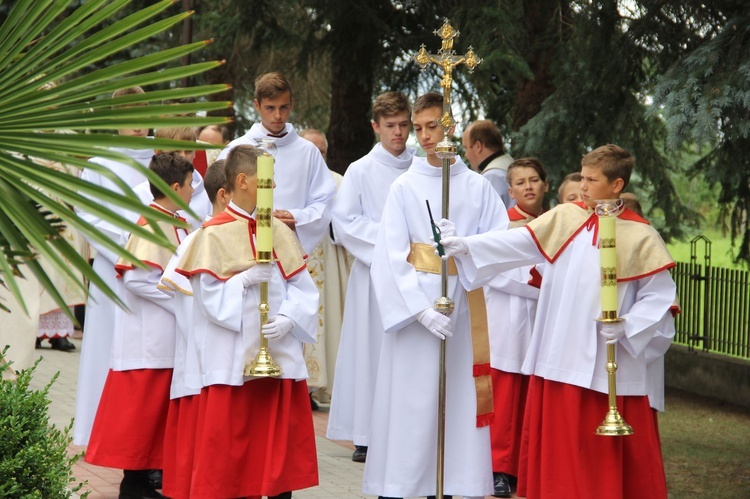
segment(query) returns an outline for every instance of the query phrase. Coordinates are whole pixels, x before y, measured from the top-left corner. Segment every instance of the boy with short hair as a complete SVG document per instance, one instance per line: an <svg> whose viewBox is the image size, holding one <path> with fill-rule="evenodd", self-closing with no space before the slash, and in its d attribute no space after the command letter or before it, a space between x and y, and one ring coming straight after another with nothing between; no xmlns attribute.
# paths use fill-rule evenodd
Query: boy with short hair
<svg viewBox="0 0 750 499"><path fill-rule="evenodd" d="M525 266L504 272L496 277L484 287L487 306L489 333L490 340L494 413L494 421L490 427L492 450L495 497L510 497L518 472L519 455L528 376L523 375L521 369L531 337L535 315L541 276L535 267ZM509 195L517 203L508 210L511 230L522 227L542 213L545 194L549 188L545 169L537 158L521 158L512 162L507 171Z"/></svg>
<svg viewBox="0 0 750 499"><path fill-rule="evenodd" d="M467 237L450 237L453 224L443 220L440 225L448 236L442 240L446 253L457 258L462 281L473 287L502 271L522 265L546 262L532 338L522 369L530 375L524 424L518 494L531 499L551 497L667 497L656 410L663 410L663 380L655 370L672 340L674 329L664 326L664 321L671 321L670 308L675 300L675 285L668 270L675 265L658 233L644 220L626 208L618 215L616 236L619 315L623 322L596 326L601 313L600 297L601 281L598 241L598 217L593 211L599 199L617 199L628 184L635 159L622 148L611 144L597 148L583 157L581 165L583 203L562 204L527 224L524 230ZM593 434L608 409L608 386L606 344L616 342L618 410L634 430L628 437L604 437Z"/></svg>
<svg viewBox="0 0 750 499"><path fill-rule="evenodd" d="M201 391L195 433L196 437L191 475L176 477L189 483L178 484L178 490L188 490L191 499L233 498L262 495L289 499L291 491L318 485L314 430L306 383L307 372L302 352L302 343L315 340L318 300L318 292L305 266L304 253L291 230L279 221L274 221L274 263L257 263L255 252L255 216L257 197L257 158L262 154L255 147L242 145L232 149L227 157L225 171L233 198L226 210L205 224L192 241L177 267L177 271L189 279L193 295L192 334L200 360ZM281 378L243 376L244 367L258 353L261 333L269 340L269 352L282 371ZM259 284L268 281L269 322L260 329Z"/></svg>
<svg viewBox="0 0 750 499"><path fill-rule="evenodd" d="M455 311L448 317L436 311L432 305L441 292L440 259L434 255L430 244L432 231L425 201L429 201L433 215L442 211L442 162L434 150L445 134L437 121L443 114L443 96L437 93L427 93L414 102L413 121L418 140L428 157L414 157L410 169L393 182L385 205L372 258L371 277L384 329L372 415L372 423L363 483L363 492L384 497L430 496L436 493L436 468L440 342L446 341L445 474L444 489L446 494L476 497L492 494L491 452L488 425L492 418L489 348L486 331L479 327L478 314L484 313L484 298L480 296L467 297L456 276L449 276L448 295L455 303ZM452 214L459 220L463 235L506 229L508 220L504 205L490 183L470 170L458 157L450 167L450 190L453 201ZM468 309L468 300L472 301L472 314Z"/></svg>
<svg viewBox="0 0 750 499"><path fill-rule="evenodd" d="M582 178L580 172L573 172L564 177L558 189L558 203L572 203L579 202L582 200L580 191Z"/></svg>
<svg viewBox="0 0 750 499"><path fill-rule="evenodd" d="M370 266L384 206L391 184L409 168L415 150L405 147L411 126L410 106L407 98L402 92L386 92L375 99L372 109L372 128L381 139L367 155L351 164L346 172L332 209L332 222L337 239L354 257L347 288L341 337L336 363L336 371L326 438L337 440L351 440L356 447L352 459L356 462L365 462L377 370L384 331L371 282Z"/></svg>
<svg viewBox="0 0 750 499"><path fill-rule="evenodd" d="M163 444L174 355L175 316L170 301L156 289L173 251L131 234L125 248L149 268L145 269L136 267L131 263L121 258L115 267L120 280L116 289L128 307L129 312L118 308L116 314L111 366L101 397L85 458L90 464L123 469L125 474L120 486L120 498L157 498L162 497L149 483L148 470L161 468L163 456ZM186 159L170 154L159 154L154 156L149 167L186 203L192 193L191 180L193 167ZM154 202L150 205L153 209L176 217L177 205L155 186L151 185ZM176 248L186 234L186 230L174 226L168 222L157 222L158 226ZM154 231L151 224L142 217L138 224Z"/></svg>
<svg viewBox="0 0 750 499"><path fill-rule="evenodd" d="M274 192L274 216L294 230L307 254L311 254L328 229L330 218L327 207L335 192L335 186L327 167L319 151L310 141L300 138L288 120L293 107L293 97L291 84L281 73L273 72L262 75L256 79L254 105L261 121L254 124L244 136L233 141L223 150L218 159L225 159L229 151L239 145L257 145L261 139L274 138L276 149L273 153L275 161L275 175L277 186Z"/></svg>
<svg viewBox="0 0 750 499"><path fill-rule="evenodd" d="M186 218L191 225L192 230L199 228L205 219L211 212L211 204L205 191L203 176L197 171L194 170L192 180L193 194L190 200L189 205L191 209L196 215L196 218L180 210L179 213ZM192 127L163 127L156 130L154 138L161 139L180 140L190 142L195 142L196 138L195 133ZM146 181L137 186L133 189L144 204L150 203L153 198L149 187L149 183ZM186 150L182 151L174 151L174 153L186 158L192 165L195 155L195 150ZM168 151L155 150L155 153L168 152Z"/></svg>
<svg viewBox="0 0 750 499"><path fill-rule="evenodd" d="M227 181L225 169L225 160L219 160L212 163L208 169L204 179L204 183L207 195L212 207L212 213L205 219L207 221L221 213L228 205L231 199L229 191L229 185Z"/></svg>

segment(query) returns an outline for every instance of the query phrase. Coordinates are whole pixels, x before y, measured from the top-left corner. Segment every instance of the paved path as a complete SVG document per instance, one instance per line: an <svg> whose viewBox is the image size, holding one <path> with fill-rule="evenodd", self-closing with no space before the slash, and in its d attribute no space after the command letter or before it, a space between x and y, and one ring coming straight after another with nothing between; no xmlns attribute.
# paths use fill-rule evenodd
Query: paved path
<svg viewBox="0 0 750 499"><path fill-rule="evenodd" d="M360 489L364 464L351 462L351 455L353 447L350 442L335 442L328 440L324 436L328 418L328 408L324 404L319 411L314 412L314 419L318 456L320 485L313 488L294 492L294 499L342 498L353 499L375 497L363 494ZM74 415L74 406L81 341L73 339L78 349L73 352L62 352L45 348L36 351L44 357L35 374L32 384L32 388L42 388L58 370L61 374L50 390L50 422L60 427L69 424ZM117 499L119 483L122 477L122 471L90 465L81 460L73 468L73 473L78 480L88 481L89 499ZM71 453L83 452L83 447L70 446Z"/></svg>

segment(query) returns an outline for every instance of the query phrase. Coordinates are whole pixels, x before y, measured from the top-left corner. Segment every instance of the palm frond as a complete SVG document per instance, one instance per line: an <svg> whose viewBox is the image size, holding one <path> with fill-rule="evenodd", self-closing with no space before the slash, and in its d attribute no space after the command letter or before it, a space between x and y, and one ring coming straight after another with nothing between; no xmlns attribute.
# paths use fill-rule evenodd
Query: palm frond
<svg viewBox="0 0 750 499"><path fill-rule="evenodd" d="M178 60L206 46L203 41L167 49L91 71L91 66L175 26L192 13L181 12L163 19L159 15L175 3L171 0L162 0L121 19L116 19L129 0L90 0L71 10L71 0L17 0L0 29L0 282L23 307L23 301L16 278L36 278L65 311L67 306L47 272L57 272L82 290L81 274L118 303L119 299L59 232L67 226L118 255L134 261L133 256L75 213L74 207L163 246L168 244L164 234L146 230L107 205L143 216L150 221L172 219L142 204L129 187L107 169L86 160L93 156L116 160L131 166L183 207L187 208L155 174L115 148L179 150L202 149L210 146L177 141L115 135L114 130L126 128L153 128L169 126L196 126L224 123L225 118L193 116L229 107L232 103L200 101L195 103L167 105L164 101L191 97L199 99L228 89L226 85L208 85L192 88L177 88L176 81L217 67L222 62L212 61L182 66ZM48 167L43 163L55 163L77 169L92 169L104 176L122 191L118 193L84 181L75 175ZM135 86L170 86L142 94L111 98L113 90ZM78 133L48 133L52 130L66 130Z"/></svg>

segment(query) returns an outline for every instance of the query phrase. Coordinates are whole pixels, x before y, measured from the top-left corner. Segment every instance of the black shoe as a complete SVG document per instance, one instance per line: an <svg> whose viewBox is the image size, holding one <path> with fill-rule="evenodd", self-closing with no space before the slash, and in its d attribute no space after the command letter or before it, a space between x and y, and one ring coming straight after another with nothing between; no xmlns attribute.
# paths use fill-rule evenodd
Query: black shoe
<svg viewBox="0 0 750 499"><path fill-rule="evenodd" d="M503 473L493 473L494 481L494 490L493 497L507 498L511 497L512 492L510 482L510 476Z"/></svg>
<svg viewBox="0 0 750 499"><path fill-rule="evenodd" d="M281 494L274 496L269 496L269 498L267 499L291 499L292 497L292 493L290 490L289 492L285 492Z"/></svg>
<svg viewBox="0 0 750 499"><path fill-rule="evenodd" d="M451 495L443 495L444 499L452 499L453 496ZM427 499L436 499L436 496L427 496Z"/></svg>
<svg viewBox="0 0 750 499"><path fill-rule="evenodd" d="M311 394L310 393L310 398L311 410L313 411L317 411L320 409L318 404L313 398Z"/></svg>
<svg viewBox="0 0 750 499"><path fill-rule="evenodd" d="M156 490L150 485L148 476L149 470L125 470L123 479L120 485L119 499L164 499L164 496Z"/></svg>
<svg viewBox="0 0 750 499"><path fill-rule="evenodd" d="M150 485L155 489L162 489L162 482L163 474L162 470L158 469L153 469L148 471L148 477Z"/></svg>
<svg viewBox="0 0 750 499"><path fill-rule="evenodd" d="M42 347L42 339L40 338L36 338L35 348L37 349L41 349Z"/></svg>
<svg viewBox="0 0 750 499"><path fill-rule="evenodd" d="M352 456L352 461L357 462L363 463L366 461L367 451L367 446L355 446L355 450Z"/></svg>
<svg viewBox="0 0 750 499"><path fill-rule="evenodd" d="M53 338L49 340L52 349L64 351L71 351L76 349L75 345L69 341L65 336L60 338Z"/></svg>

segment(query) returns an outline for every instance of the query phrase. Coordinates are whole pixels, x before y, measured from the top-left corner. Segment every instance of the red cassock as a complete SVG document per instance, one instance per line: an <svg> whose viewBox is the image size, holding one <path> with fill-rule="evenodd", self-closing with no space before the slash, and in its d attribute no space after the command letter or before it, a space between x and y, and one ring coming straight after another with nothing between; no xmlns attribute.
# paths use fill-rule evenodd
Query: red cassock
<svg viewBox="0 0 750 499"><path fill-rule="evenodd" d="M197 428L200 400L200 395L192 395L170 400L164 442L163 479L163 495L174 499L187 498L190 494L190 480L193 468L195 439Z"/></svg>
<svg viewBox="0 0 750 499"><path fill-rule="evenodd" d="M306 382L287 379L262 378L246 382L241 386L213 385L204 388L199 397L199 403L190 494L191 499L233 498L259 495L271 496L290 491L316 486L318 482L318 471L314 429Z"/></svg>
<svg viewBox="0 0 750 499"><path fill-rule="evenodd" d="M167 417L172 369L135 369L126 371L109 371L98 408L85 458L86 462L100 466L129 470L162 469L164 434Z"/></svg>
<svg viewBox="0 0 750 499"><path fill-rule="evenodd" d="M501 371L493 368L491 371L493 391L494 421L490 427L490 431L492 446L492 468L494 472L500 472L514 476L518 476L518 467L521 438L529 377L521 374Z"/></svg>
<svg viewBox="0 0 750 499"><path fill-rule="evenodd" d="M597 498L618 499L667 498L667 492L660 443L656 410L651 408L647 396L617 396L618 410L634 431L633 435L613 437L595 435L595 430L602 422L608 408L608 394L532 376L529 383L521 449L521 458L517 494L528 499L547 498ZM559 456L554 461L548 456Z"/></svg>

